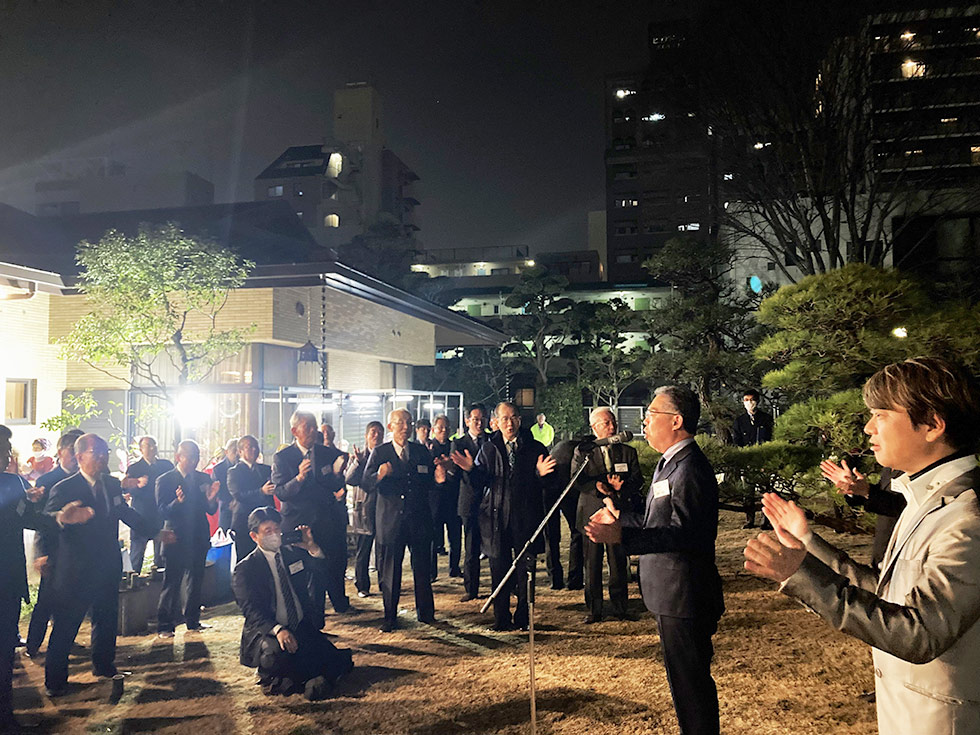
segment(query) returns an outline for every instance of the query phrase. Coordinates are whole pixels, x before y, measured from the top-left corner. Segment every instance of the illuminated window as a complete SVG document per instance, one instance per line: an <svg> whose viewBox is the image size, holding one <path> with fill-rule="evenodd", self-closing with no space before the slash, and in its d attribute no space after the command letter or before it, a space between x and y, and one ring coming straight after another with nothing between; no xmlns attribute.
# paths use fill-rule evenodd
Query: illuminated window
<svg viewBox="0 0 980 735"><path fill-rule="evenodd" d="M629 96L636 94L635 90L630 89L626 88L620 88L616 90L615 95L618 99L623 99Z"/></svg>
<svg viewBox="0 0 980 735"><path fill-rule="evenodd" d="M615 199L615 207L620 208L630 208L637 207L639 203L637 199L633 198L626 198L622 199Z"/></svg>
<svg viewBox="0 0 980 735"><path fill-rule="evenodd" d="M905 157L911 157L918 156L923 154L923 149L914 149L912 150L905 150Z"/></svg>
<svg viewBox="0 0 980 735"><path fill-rule="evenodd" d="M971 146L971 165L980 166L980 146Z"/></svg>
<svg viewBox="0 0 980 735"><path fill-rule="evenodd" d="M301 220L303 216L303 212L301 211L297 211L296 214Z"/></svg>
<svg viewBox="0 0 980 735"><path fill-rule="evenodd" d="M336 178L341 173L343 166L343 156L339 153L334 152L329 156L327 168L327 175L331 177Z"/></svg>
<svg viewBox="0 0 980 735"><path fill-rule="evenodd" d="M340 222L338 214L329 214L324 217L324 227L332 228L336 228L340 226Z"/></svg>
<svg viewBox="0 0 980 735"><path fill-rule="evenodd" d="M900 35L902 40L906 42L910 42L914 40L916 34L910 31L906 31Z"/></svg>
<svg viewBox="0 0 980 735"><path fill-rule="evenodd" d="M283 196L283 185L277 185L268 187L267 194L270 198Z"/></svg>
<svg viewBox="0 0 980 735"><path fill-rule="evenodd" d="M535 388L522 388L516 390L514 396L514 403L520 407L533 407L535 398Z"/></svg>
<svg viewBox="0 0 980 735"><path fill-rule="evenodd" d="M901 66L903 78L916 78L925 76L927 67L925 63L919 61L915 61L911 59L907 59Z"/></svg>
<svg viewBox="0 0 980 735"><path fill-rule="evenodd" d="M661 121L665 119L665 115L661 113L655 112L642 117L642 120L648 122L657 122Z"/></svg>
<svg viewBox="0 0 980 735"><path fill-rule="evenodd" d="M6 379L5 406L5 424L31 424L35 423L34 412L35 381L27 379Z"/></svg>
<svg viewBox="0 0 980 735"><path fill-rule="evenodd" d="M955 123L959 121L959 117L944 117L946 118L941 118L940 122L944 124L951 124Z"/></svg>
<svg viewBox="0 0 980 735"><path fill-rule="evenodd" d="M724 173L723 176L723 180L726 181L731 181L735 178L733 173Z"/></svg>

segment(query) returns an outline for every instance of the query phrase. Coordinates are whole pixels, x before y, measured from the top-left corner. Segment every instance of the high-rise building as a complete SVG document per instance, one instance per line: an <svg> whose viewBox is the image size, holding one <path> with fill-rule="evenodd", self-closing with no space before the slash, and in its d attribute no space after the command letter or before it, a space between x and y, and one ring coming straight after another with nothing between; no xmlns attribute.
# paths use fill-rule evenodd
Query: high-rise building
<svg viewBox="0 0 980 735"><path fill-rule="evenodd" d="M685 19L650 23L649 34L650 67L638 73L611 76L606 79L606 189L608 280L616 282L648 281L642 262L677 234L690 233L712 238L716 231L716 196L713 141L700 115L697 80L683 57L691 40L692 24Z"/></svg>
<svg viewBox="0 0 980 735"><path fill-rule="evenodd" d="M413 184L420 178L391 151L386 149L382 121L382 100L377 91L365 83L352 83L336 91L334 97L333 137L327 143L289 147L255 179L254 192L256 200L280 198L288 202L321 245L334 248L365 232L380 219L396 222L403 235L410 236L419 229L415 208L420 204L414 195Z"/></svg>

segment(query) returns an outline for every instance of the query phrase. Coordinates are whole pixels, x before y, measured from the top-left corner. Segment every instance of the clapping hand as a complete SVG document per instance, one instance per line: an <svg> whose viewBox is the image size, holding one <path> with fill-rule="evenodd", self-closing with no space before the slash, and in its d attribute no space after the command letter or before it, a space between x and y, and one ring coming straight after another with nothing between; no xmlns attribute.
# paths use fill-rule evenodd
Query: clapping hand
<svg viewBox="0 0 980 735"><path fill-rule="evenodd" d="M93 508L82 504L81 500L76 500L68 503L59 511L57 517L61 525L78 525L86 523L94 517L95 513Z"/></svg>
<svg viewBox="0 0 980 735"><path fill-rule="evenodd" d="M177 486L175 493L176 501L179 503L183 503L185 499L185 496L182 488Z"/></svg>
<svg viewBox="0 0 980 735"><path fill-rule="evenodd" d="M220 489L220 481L216 480L209 485L202 485L202 489L205 491L206 498L209 502L213 500L217 495Z"/></svg>
<svg viewBox="0 0 980 735"><path fill-rule="evenodd" d="M555 468L557 463L555 459L547 455L540 455L536 463L536 467L538 476L543 477L551 473Z"/></svg>
<svg viewBox="0 0 980 735"><path fill-rule="evenodd" d="M273 482L269 479L261 488L261 492L266 495L272 496L275 490L275 486Z"/></svg>
<svg viewBox="0 0 980 735"><path fill-rule="evenodd" d="M747 543L744 553L746 560L744 566L748 571L781 583L794 574L802 563L807 553L805 546L800 539L809 533L808 523L802 509L794 503L786 500L773 493L768 493L763 496L763 511L773 526L775 537L768 534L761 534Z"/></svg>
<svg viewBox="0 0 980 735"><path fill-rule="evenodd" d="M468 449L461 453L457 450L450 455L451 461L461 469L468 472L472 470L474 465L474 460Z"/></svg>
<svg viewBox="0 0 980 735"><path fill-rule="evenodd" d="M26 491L26 496L31 503L36 503L43 499L46 490L44 486L40 486L38 487L29 487Z"/></svg>
<svg viewBox="0 0 980 735"><path fill-rule="evenodd" d="M593 514L585 528L585 532L594 543L609 543L613 544L620 543L622 539L621 527L617 517L609 507L604 507Z"/></svg>
<svg viewBox="0 0 980 735"><path fill-rule="evenodd" d="M850 468L846 460L842 460L840 465L835 464L832 460L827 459L820 462L821 472L824 478L830 481L837 487L838 491L846 495L857 495L867 498L869 493L869 484L865 476L855 469Z"/></svg>
<svg viewBox="0 0 980 735"><path fill-rule="evenodd" d="M393 472L393 468L391 462L385 462L379 466L377 476L379 481L383 479L389 475Z"/></svg>

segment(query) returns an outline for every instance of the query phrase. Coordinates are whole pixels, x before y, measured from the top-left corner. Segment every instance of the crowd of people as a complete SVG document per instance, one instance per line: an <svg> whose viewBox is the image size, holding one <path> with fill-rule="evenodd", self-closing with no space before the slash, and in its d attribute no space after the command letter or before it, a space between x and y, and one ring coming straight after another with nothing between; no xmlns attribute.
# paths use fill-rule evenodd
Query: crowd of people
<svg viewBox="0 0 980 735"><path fill-rule="evenodd" d="M230 441L209 475L199 471L200 449L192 440L178 444L174 464L160 458L152 436L139 440L140 457L119 480L108 473L109 446L97 435L68 432L57 441L57 464L31 482L12 472L0 475L0 728L14 727L9 688L21 599L28 593L21 528L35 528L41 581L26 640L26 655L37 657L50 619L44 683L51 698L68 690L68 654L86 613L92 618L91 661L96 676L114 677L119 581L123 566L118 543L118 522L131 527L129 563L139 571L149 542L164 579L157 612L157 635L170 639L178 625L202 632L200 596L212 514L233 536L237 559L231 587L243 615L240 663L256 669L263 691L322 699L354 665L350 651L336 648L323 629L327 599L337 615L360 613L347 596L348 526L354 531L353 582L359 598L370 597L375 570L383 604L382 632L396 630L406 548L411 556L415 616L425 626L438 621L432 588L441 554L448 557L448 575L462 580L462 604L480 598L481 561L487 560L493 589L508 581L493 601L492 631L525 630L530 626L526 579L543 553L552 588L583 589L587 625L612 617L628 620L629 555L638 555L642 602L656 618L668 682L682 733L719 733L718 694L711 672L713 641L725 605L714 553L718 524L718 487L713 468L694 440L700 418L700 401L686 386L658 387L643 420L643 437L661 456L647 488L635 449L622 441L613 409L601 407L590 412L590 436L556 443L543 414L527 429L514 403L467 407L463 434L450 438L447 416L417 422L402 408L367 426L363 445L340 451L330 428L301 410L289 420L294 441L262 464L258 439L249 435ZM772 580L839 629L873 645L880 732L980 732L980 692L973 672L980 614L980 509L976 494L979 392L967 372L940 360L922 358L887 366L865 385L872 452L885 471L876 486L846 463L825 462L820 469L841 491L888 517L872 567L857 564L812 533L802 509L781 496L765 495L762 509L773 530L748 541L745 568ZM751 444L772 427L756 410L759 395L748 391L741 430ZM562 516L570 531L567 577L559 551ZM10 455L10 432L1 427L0 455ZM533 537L552 505L557 510L539 538Z"/></svg>

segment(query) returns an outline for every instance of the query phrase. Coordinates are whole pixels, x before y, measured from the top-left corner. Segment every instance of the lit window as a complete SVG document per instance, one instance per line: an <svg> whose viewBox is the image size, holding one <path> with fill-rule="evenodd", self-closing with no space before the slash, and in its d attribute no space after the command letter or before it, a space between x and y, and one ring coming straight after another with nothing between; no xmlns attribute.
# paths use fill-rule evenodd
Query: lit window
<svg viewBox="0 0 980 735"><path fill-rule="evenodd" d="M971 165L980 166L980 146L971 146Z"/></svg>
<svg viewBox="0 0 980 735"><path fill-rule="evenodd" d="M726 181L731 181L735 178L733 173L724 173L723 176L723 180Z"/></svg>
<svg viewBox="0 0 980 735"><path fill-rule="evenodd" d="M923 154L923 149L914 149L905 151L905 156L908 157L918 156Z"/></svg>
<svg viewBox="0 0 980 735"><path fill-rule="evenodd" d="M906 42L910 42L914 40L916 34L910 31L906 31L900 35L902 40Z"/></svg>
<svg viewBox="0 0 980 735"><path fill-rule="evenodd" d="M328 160L327 173L328 176L335 178L341 173L343 166L343 156L339 153L335 152L330 155Z"/></svg>
<svg viewBox="0 0 980 735"><path fill-rule="evenodd" d="M642 120L648 122L657 122L661 121L665 119L665 115L661 113L656 112L642 117Z"/></svg>
<svg viewBox="0 0 980 735"><path fill-rule="evenodd" d="M628 198L624 199L615 199L615 206L618 208L630 208L637 207L639 203L637 199L633 198Z"/></svg>
<svg viewBox="0 0 980 735"><path fill-rule="evenodd" d="M903 78L916 78L925 76L926 72L926 64L919 61L915 61L911 59L907 59L901 66Z"/></svg>
<svg viewBox="0 0 980 735"><path fill-rule="evenodd" d="M6 379L5 406L5 424L34 424L34 405L35 381L27 379Z"/></svg>
<svg viewBox="0 0 980 735"><path fill-rule="evenodd" d="M944 124L952 124L958 122L959 118L957 117L944 117L946 118L941 118L940 122Z"/></svg>
<svg viewBox="0 0 980 735"><path fill-rule="evenodd" d="M301 211L297 211L296 213L297 217L301 218L301 220L303 216L303 212Z"/></svg>
<svg viewBox="0 0 980 735"><path fill-rule="evenodd" d="M340 226L340 222L338 214L329 214L324 217L324 227L332 228L336 228Z"/></svg>
<svg viewBox="0 0 980 735"><path fill-rule="evenodd" d="M630 89L626 88L620 88L616 90L615 95L618 99L623 99L636 93L635 90Z"/></svg>
<svg viewBox="0 0 980 735"><path fill-rule="evenodd" d="M267 194L270 198L283 196L283 185L277 185L268 187Z"/></svg>
<svg viewBox="0 0 980 735"><path fill-rule="evenodd" d="M682 224L677 227L678 231L700 231L700 223L689 223L687 224Z"/></svg>

